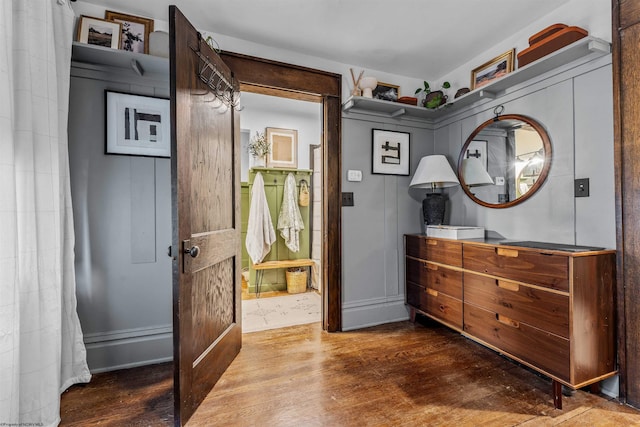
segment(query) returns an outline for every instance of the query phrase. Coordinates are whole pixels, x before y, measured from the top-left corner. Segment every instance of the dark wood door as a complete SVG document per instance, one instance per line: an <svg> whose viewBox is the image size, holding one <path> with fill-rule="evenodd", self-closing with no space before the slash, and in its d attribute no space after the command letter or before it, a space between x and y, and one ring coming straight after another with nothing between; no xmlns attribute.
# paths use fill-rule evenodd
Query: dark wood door
<svg viewBox="0 0 640 427"><path fill-rule="evenodd" d="M617 326L620 381L620 395L623 400L636 407L640 407L640 311L638 307L640 300L640 210L638 195L640 191L640 118L638 104L640 97L640 82L638 78L638 67L640 63L640 1L614 0L612 12L613 24L612 32L613 44L614 140L614 154L616 189L617 269Z"/></svg>
<svg viewBox="0 0 640 427"><path fill-rule="evenodd" d="M170 57L171 89L173 248L176 252L173 265L174 359L174 377L175 425L184 425L241 349L240 224L240 187L239 114L229 102L237 98L239 90L229 69L176 7L170 6Z"/></svg>

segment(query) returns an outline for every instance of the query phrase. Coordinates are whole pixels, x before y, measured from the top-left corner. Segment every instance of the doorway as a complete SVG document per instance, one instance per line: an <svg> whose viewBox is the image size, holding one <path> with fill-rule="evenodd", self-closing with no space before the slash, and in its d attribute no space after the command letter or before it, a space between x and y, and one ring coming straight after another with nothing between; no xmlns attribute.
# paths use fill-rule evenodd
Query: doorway
<svg viewBox="0 0 640 427"><path fill-rule="evenodd" d="M320 226L322 221L322 178L318 164L312 165L312 147L322 146L322 107L320 103L244 91L241 96L241 186L242 226L242 301L243 332L253 332L321 321L322 306L321 299L321 258L317 250L322 248L322 237L318 230L314 231L311 225ZM276 240L271 244L260 264L282 264L279 268L260 270L255 268L254 261L247 251L247 241L261 238L254 235L247 235L249 217L256 221L258 204L254 205L253 200L262 196L266 200ZM286 205L292 207L302 226L299 230L295 227L295 237L287 241L281 232L288 217L284 202L292 201ZM263 140L272 146L271 153L261 159L250 154L249 145ZM313 264L287 267L290 261ZM316 249L316 259L312 261L312 248ZM259 188L254 181L259 175L261 179ZM285 184L294 182L293 192L287 190L293 189ZM307 196L303 202L303 189L308 192ZM318 198L318 203L311 203L310 198Z"/></svg>
<svg viewBox="0 0 640 427"><path fill-rule="evenodd" d="M341 236L341 109L342 75L332 73L230 52L223 51L220 55L223 61L233 70L235 78L239 81L242 92L250 92L321 103L323 112L322 145L323 160L322 213L322 239L324 244L322 251L322 277L323 329L331 332L341 330L342 319L341 280L342 267Z"/></svg>

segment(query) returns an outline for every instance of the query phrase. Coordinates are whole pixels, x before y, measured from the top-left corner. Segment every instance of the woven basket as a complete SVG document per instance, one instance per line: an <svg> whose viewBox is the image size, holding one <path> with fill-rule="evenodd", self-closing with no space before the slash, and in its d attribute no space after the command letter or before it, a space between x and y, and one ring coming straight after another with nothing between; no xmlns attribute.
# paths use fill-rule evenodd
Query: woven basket
<svg viewBox="0 0 640 427"><path fill-rule="evenodd" d="M310 198L309 186L306 180L301 180L300 182L299 201L299 205L304 207L309 206Z"/></svg>
<svg viewBox="0 0 640 427"><path fill-rule="evenodd" d="M290 271L289 269L285 272L286 278L287 288L287 292L292 294L305 292L307 285L307 271L305 270L298 271L296 270Z"/></svg>

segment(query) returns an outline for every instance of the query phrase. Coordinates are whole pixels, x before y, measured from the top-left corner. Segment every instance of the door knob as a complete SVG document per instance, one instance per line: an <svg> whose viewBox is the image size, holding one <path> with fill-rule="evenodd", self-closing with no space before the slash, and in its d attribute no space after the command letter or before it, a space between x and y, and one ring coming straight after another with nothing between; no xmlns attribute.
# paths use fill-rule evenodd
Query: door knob
<svg viewBox="0 0 640 427"><path fill-rule="evenodd" d="M191 248L185 249L184 248L184 253L189 254L192 258L196 258L199 254L200 252L200 248L197 246L192 246Z"/></svg>

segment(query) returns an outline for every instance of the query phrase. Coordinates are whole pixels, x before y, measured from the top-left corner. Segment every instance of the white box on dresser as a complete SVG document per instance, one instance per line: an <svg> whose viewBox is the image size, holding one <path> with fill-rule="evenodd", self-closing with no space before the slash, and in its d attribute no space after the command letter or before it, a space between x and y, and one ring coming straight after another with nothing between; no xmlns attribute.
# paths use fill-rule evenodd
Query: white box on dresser
<svg viewBox="0 0 640 427"><path fill-rule="evenodd" d="M464 239L485 238L485 231L484 227L464 226L440 225L428 225L426 229L426 233L428 237L432 237L452 239Z"/></svg>

